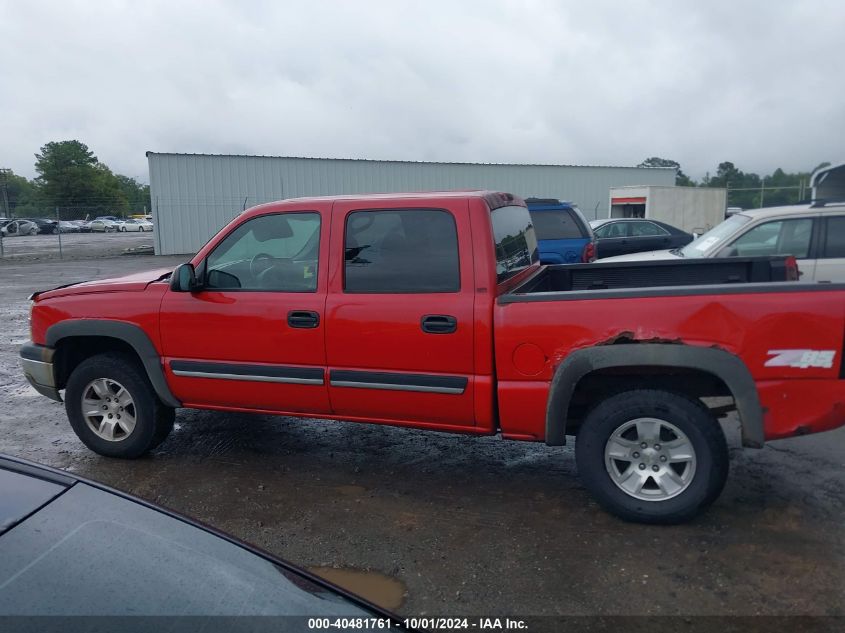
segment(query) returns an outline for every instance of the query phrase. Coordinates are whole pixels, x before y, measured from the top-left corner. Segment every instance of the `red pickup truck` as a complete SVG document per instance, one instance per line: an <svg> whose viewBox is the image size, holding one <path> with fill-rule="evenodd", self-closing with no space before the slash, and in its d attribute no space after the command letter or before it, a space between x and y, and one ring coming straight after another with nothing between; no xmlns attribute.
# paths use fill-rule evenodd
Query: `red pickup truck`
<svg viewBox="0 0 845 633"><path fill-rule="evenodd" d="M731 407L738 411L744 446L759 447L769 440L831 429L845 423L845 371L842 360L845 325L845 285L772 281L798 278L791 258L709 260L540 266L531 218L522 199L490 191L295 199L258 206L239 215L186 263L177 268L54 289L32 295L31 341L20 350L25 374L38 392L60 401L62 388L71 427L89 448L105 456L136 457L155 447L170 433L177 407L344 419L564 445L568 436L577 436L575 452L581 480L605 508L628 520L668 523L686 520L716 499L729 470L726 442L717 418ZM716 395L731 405L708 408Z"/></svg>

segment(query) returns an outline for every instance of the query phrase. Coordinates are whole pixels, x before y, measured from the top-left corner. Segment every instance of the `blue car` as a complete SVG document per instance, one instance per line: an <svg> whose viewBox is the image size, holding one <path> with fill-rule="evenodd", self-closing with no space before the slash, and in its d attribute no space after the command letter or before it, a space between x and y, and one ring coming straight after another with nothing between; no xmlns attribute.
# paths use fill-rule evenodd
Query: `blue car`
<svg viewBox="0 0 845 633"><path fill-rule="evenodd" d="M538 241L540 262L544 264L563 264L592 262L596 258L595 240L591 227L575 204L554 199L528 198L526 202L533 222Z"/></svg>

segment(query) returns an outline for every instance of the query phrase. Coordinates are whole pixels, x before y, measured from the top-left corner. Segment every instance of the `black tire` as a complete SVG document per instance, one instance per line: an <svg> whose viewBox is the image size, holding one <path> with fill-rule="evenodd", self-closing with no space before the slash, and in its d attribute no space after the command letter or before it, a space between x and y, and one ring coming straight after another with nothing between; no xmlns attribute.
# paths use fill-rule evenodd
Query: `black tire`
<svg viewBox="0 0 845 633"><path fill-rule="evenodd" d="M659 390L639 389L616 394L602 401L587 414L577 436L575 451L579 476L584 486L606 510L625 520L653 524L675 524L690 520L713 502L719 496L726 482L729 465L728 450L724 434L718 422L702 403L679 394ZM611 466L606 464L605 451L609 441L615 432L634 420L640 418L653 418L670 423L682 432L694 450L695 466L691 479L683 490L675 496L655 500L638 498L622 489L613 479L610 472L615 462L609 457ZM650 448L649 459L659 459ZM656 466L648 466L642 474L648 476L647 470ZM657 480L649 480L656 489ZM633 460L628 467L635 468Z"/></svg>
<svg viewBox="0 0 845 633"><path fill-rule="evenodd" d="M108 457L137 458L158 446L172 430L175 416L174 409L163 404L157 396L146 374L137 359L122 353L104 353L86 359L74 369L66 385L65 400L66 411L72 428L81 441L92 451ZM91 382L101 378L116 381L128 391L132 399L135 411L135 425L131 433L116 441L101 438L90 428L82 411L82 403L86 389Z"/></svg>

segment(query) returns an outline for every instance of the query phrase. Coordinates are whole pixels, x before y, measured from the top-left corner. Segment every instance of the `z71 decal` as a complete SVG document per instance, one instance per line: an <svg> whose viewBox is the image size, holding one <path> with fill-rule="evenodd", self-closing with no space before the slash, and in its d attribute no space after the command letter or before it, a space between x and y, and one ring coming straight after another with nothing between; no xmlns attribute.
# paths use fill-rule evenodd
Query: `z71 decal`
<svg viewBox="0 0 845 633"><path fill-rule="evenodd" d="M822 350L794 349L792 350L769 350L767 353L772 357L765 363L765 367L791 367L804 369L809 368L832 368L836 354L836 350Z"/></svg>

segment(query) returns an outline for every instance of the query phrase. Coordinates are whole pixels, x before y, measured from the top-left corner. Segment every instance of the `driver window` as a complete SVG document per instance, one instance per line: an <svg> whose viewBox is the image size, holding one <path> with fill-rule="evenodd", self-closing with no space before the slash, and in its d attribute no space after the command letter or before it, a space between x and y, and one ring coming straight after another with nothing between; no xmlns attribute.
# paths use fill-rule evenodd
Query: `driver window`
<svg viewBox="0 0 845 633"><path fill-rule="evenodd" d="M627 227L628 223L622 222L614 222L604 226L604 232L600 237L609 239L614 238L623 238L627 236Z"/></svg>
<svg viewBox="0 0 845 633"><path fill-rule="evenodd" d="M210 289L231 289L286 292L315 292L317 288L317 272L319 251L320 215L315 212L297 212L265 215L251 219L238 227L223 240L207 258L204 288Z"/></svg>
<svg viewBox="0 0 845 633"><path fill-rule="evenodd" d="M792 219L767 222L753 228L732 243L731 255L740 256L759 256L792 255L799 259L808 257L812 228L812 219Z"/></svg>

